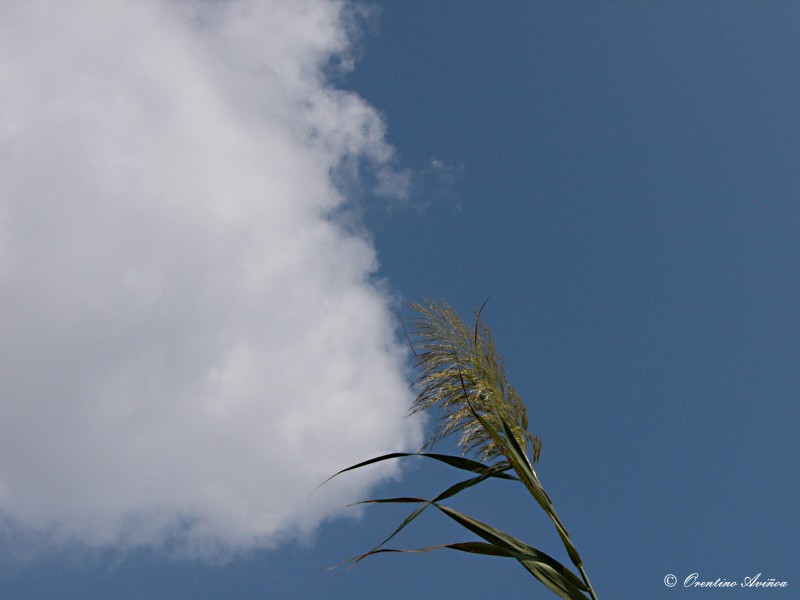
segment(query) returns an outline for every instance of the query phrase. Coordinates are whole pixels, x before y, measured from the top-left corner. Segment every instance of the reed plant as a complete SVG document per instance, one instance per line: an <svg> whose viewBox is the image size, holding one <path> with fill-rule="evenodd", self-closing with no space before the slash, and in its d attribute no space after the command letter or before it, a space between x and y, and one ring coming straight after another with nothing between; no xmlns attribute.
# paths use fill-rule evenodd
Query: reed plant
<svg viewBox="0 0 800 600"><path fill-rule="evenodd" d="M570 600L598 600L580 556L539 479L535 469L541 450L541 441L530 433L526 408L516 391L507 380L503 363L496 349L490 330L481 320L482 309L475 312L475 324L469 327L449 304L429 301L412 305L414 338L411 342L419 375L417 383L418 395L410 412L438 411L438 423L423 448L417 453L392 453L376 457L344 469L333 476L387 460L416 456L437 461L470 473L469 477L449 487L433 498L399 497L364 500L357 504L414 504L418 506L382 542L367 552L346 561L354 564L371 555L398 552L425 552L442 549L514 559L535 578L559 597ZM443 502L479 484L483 484L493 479L505 479L521 484L552 522L577 573L547 554L507 533L447 506ZM412 549L387 548L386 544L428 508L434 508L472 533L480 539ZM457 435L461 456L429 452L433 444L451 435Z"/></svg>

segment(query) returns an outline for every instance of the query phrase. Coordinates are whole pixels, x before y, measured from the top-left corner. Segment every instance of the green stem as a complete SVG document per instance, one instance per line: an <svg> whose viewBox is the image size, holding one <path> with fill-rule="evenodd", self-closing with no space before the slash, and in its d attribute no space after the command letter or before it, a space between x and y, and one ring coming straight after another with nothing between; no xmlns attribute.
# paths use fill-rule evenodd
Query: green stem
<svg viewBox="0 0 800 600"><path fill-rule="evenodd" d="M562 522L552 508L551 502L540 481L531 463L527 454L522 454L530 471L533 481L529 481L522 473L518 473L524 485L538 502L538 496L533 488L538 488L546 502L551 506L549 510L540 500L539 502L542 507L556 526L561 540L578 570L586 586L592 600L598 600L587 574L583 566L582 560L570 539ZM573 557L567 544L567 540L574 551L575 555Z"/></svg>
<svg viewBox="0 0 800 600"><path fill-rule="evenodd" d="M578 565L579 572L583 580L587 587L592 600L597 600L597 597L589 580L588 576L585 571L582 565Z"/></svg>

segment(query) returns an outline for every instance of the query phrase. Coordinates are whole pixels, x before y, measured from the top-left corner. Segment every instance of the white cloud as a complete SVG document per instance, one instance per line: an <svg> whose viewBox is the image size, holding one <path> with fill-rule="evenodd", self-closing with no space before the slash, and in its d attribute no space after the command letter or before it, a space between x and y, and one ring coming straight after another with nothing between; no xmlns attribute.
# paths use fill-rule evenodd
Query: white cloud
<svg viewBox="0 0 800 600"><path fill-rule="evenodd" d="M336 224L329 215L346 201L333 183L341 169L368 163L401 194L406 186L402 175L389 176L393 155L378 114L358 96L334 88L322 74L331 58L348 56L348 6L322 1L105 0L66 2L29 0L0 6L0 446L0 515L23 529L55 540L119 546L177 544L187 552L212 552L270 546L285 538L304 534L391 471L389 467L349 478L311 495L313 487L337 469L377 453L416 447L420 437L420 422L403 418L410 402L403 345L398 342L386 294L370 280L377 262L371 243Z"/></svg>

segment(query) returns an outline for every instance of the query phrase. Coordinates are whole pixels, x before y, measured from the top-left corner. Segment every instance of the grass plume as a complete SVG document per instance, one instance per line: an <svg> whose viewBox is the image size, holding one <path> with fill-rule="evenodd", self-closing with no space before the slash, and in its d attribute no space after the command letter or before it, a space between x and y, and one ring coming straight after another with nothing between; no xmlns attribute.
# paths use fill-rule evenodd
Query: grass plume
<svg viewBox="0 0 800 600"><path fill-rule="evenodd" d="M379 462L415 456L444 463L457 470L470 473L469 478L450 485L431 499L409 496L363 500L357 504L397 504L418 506L385 539L369 551L345 561L353 565L370 556L395 552L420 553L441 549L514 559L544 586L563 600L597 600L597 595L590 582L579 553L543 487L534 467L538 461L541 449L540 439L530 433L526 408L516 391L507 380L503 363L496 349L490 330L481 320L482 309L475 311L475 326L469 327L447 303L428 302L413 305L416 366L420 374L416 384L419 391L410 413L439 410L440 418L429 439L419 453L392 453L368 459L338 472L332 477ZM552 522L577 573L547 554L507 533L477 519L461 513L441 503L474 487L499 479L509 480L522 485ZM403 550L384 546L428 508L433 508L481 539ZM457 435L462 457L426 452L434 443L451 435ZM476 454L478 459L466 458L466 454Z"/></svg>
<svg viewBox="0 0 800 600"><path fill-rule="evenodd" d="M436 408L443 412L440 421L422 448L427 449L440 440L453 434L460 435L458 445L464 455L474 452L485 462L504 458L503 452L476 418L475 412L482 416L498 430L502 430L497 414L509 424L514 436L521 447L525 448L535 465L538 460L541 448L541 440L529 432L527 411L519 395L507 379L503 363L497 352L490 329L480 320L480 310L475 311L475 327L468 327L454 309L447 304L428 301L411 305L418 316L413 320L417 338L415 352L420 376L416 383L420 390L411 410L412 414Z"/></svg>

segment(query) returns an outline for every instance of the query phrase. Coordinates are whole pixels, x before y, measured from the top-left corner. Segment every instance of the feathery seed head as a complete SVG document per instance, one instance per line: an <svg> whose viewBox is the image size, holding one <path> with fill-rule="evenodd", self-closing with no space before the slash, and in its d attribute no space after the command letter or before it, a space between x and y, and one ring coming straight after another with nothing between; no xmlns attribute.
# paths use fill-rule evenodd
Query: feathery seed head
<svg viewBox="0 0 800 600"><path fill-rule="evenodd" d="M423 449L454 433L460 434L459 444L463 454L475 451L483 461L502 459L504 455L473 413L477 412L497 430L503 431L496 412L506 421L519 445L532 455L534 465L538 460L542 442L528 431L527 411L518 394L507 380L503 363L497 352L490 330L480 319L480 311L475 311L475 327L468 327L449 304L426 301L425 304L413 304L411 308L419 314L413 321L418 344L416 352L417 364L421 374L417 381L420 391L411 409L412 414L437 406L443 413L439 423Z"/></svg>

